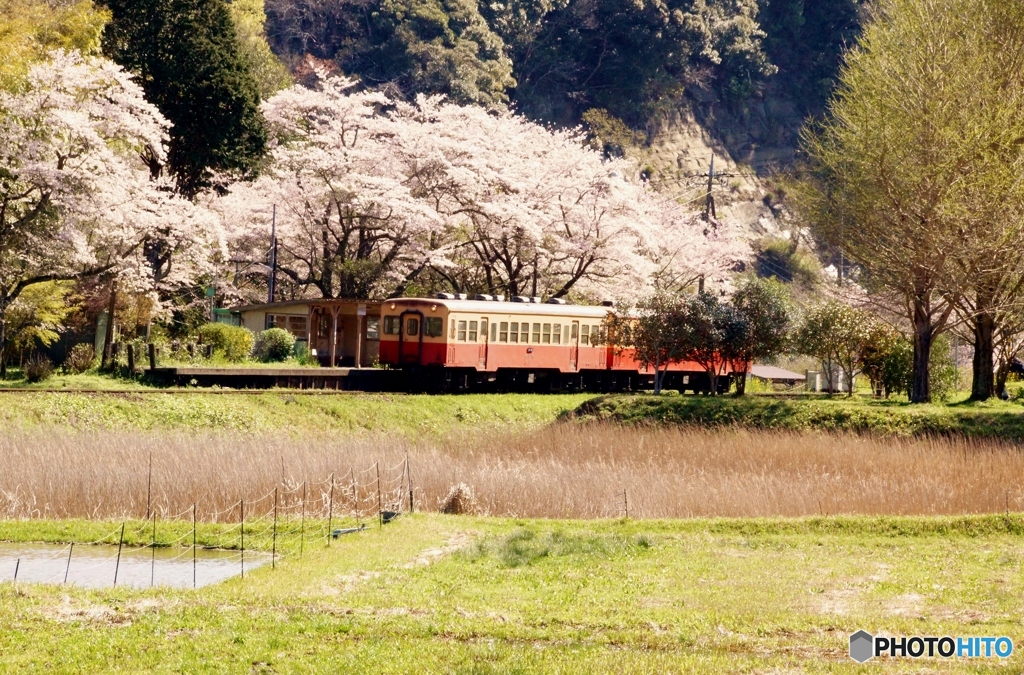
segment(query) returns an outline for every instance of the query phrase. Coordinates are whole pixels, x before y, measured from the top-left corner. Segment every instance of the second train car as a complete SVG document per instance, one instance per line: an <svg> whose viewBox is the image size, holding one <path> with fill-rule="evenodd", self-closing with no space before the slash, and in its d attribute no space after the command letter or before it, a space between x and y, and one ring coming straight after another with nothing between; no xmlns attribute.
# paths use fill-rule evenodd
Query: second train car
<svg viewBox="0 0 1024 675"><path fill-rule="evenodd" d="M654 370L642 368L629 348L616 348L605 338L606 322L613 307L541 303L530 297L511 302L482 299L460 299L449 296L434 298L395 298L382 304L379 362L409 372L411 384L420 389L439 391L550 391L569 390L624 391L645 389L653 386ZM709 393L711 380L696 362L672 363L664 381L665 388ZM728 390L730 377L720 377L720 391Z"/></svg>

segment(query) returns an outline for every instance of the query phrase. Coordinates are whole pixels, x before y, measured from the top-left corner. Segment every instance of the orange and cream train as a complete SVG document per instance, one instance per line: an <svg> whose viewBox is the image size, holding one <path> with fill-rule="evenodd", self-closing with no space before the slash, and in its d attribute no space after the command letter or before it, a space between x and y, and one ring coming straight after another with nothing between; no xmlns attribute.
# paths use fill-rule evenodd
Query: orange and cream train
<svg viewBox="0 0 1024 675"><path fill-rule="evenodd" d="M616 391L645 389L653 385L654 371L640 367L629 348L615 348L603 333L612 307L571 305L550 301L542 305L537 298L515 298L513 302L500 301L485 295L472 300L450 294L440 294L436 299L396 298L382 303L379 362L411 373L409 385L426 390L458 391L477 390L533 391L582 390ZM707 392L711 382L702 368L694 362L672 363L663 383L666 388ZM720 377L719 389L728 389L730 377Z"/></svg>

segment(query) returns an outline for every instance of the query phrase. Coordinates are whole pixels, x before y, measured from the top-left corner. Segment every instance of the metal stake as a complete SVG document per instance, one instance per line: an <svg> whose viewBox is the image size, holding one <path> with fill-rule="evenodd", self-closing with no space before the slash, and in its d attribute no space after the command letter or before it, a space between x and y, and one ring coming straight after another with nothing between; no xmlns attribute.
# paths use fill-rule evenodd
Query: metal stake
<svg viewBox="0 0 1024 675"><path fill-rule="evenodd" d="M123 522L122 526L119 541L115 571L113 586L116 588L117 581L119 569L119 565L123 543L123 538L125 526Z"/></svg>
<svg viewBox="0 0 1024 675"><path fill-rule="evenodd" d="M63 584L66 585L68 577L70 565L73 549L74 543L72 542L70 546L69 552Z"/></svg>

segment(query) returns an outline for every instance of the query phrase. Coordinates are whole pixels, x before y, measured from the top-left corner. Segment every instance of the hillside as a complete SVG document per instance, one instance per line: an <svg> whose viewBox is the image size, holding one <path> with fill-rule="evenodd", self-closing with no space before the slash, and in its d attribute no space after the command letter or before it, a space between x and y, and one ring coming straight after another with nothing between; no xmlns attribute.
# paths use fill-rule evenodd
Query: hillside
<svg viewBox="0 0 1024 675"><path fill-rule="evenodd" d="M478 3L473 0L266 0L268 37L275 51L296 70L309 55L367 83L409 96L438 93L461 102L493 107L511 106L536 120L561 126L584 124L607 153L632 155L664 191L700 205L712 153L716 158L716 206L720 215L736 218L757 234L777 235L782 223L770 176L794 160L800 128L809 117L822 113L845 48L856 39L864 9L862 0L828 0L811 4L798 0L740 0L736 2L681 0L625 4L611 0L512 0L500 3Z"/></svg>

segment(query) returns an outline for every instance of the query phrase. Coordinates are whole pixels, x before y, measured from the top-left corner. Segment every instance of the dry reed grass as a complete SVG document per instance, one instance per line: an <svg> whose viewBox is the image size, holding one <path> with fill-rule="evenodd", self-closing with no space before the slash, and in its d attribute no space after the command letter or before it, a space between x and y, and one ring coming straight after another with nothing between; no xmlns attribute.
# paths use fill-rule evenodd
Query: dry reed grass
<svg viewBox="0 0 1024 675"><path fill-rule="evenodd" d="M164 517L186 514L197 501L200 519L236 520L238 499L247 499L247 513L257 514L268 510L273 490L279 488L282 513L299 514L304 480L307 488L306 513L325 515L331 499L329 476L334 472L334 513L377 513L376 462L381 468L381 501L386 509L409 503L404 459L408 453L417 509L437 510L454 485L465 483L474 492L478 511L494 515L584 518L623 516L625 490L630 517L793 516L824 514L935 515L1021 511L1024 504L1024 455L1014 446L963 440L870 438L858 436L685 429L637 429L605 424L565 424L507 437L468 434L418 443L395 437L289 439L266 436L247 438L226 434L182 435L129 433L71 434L8 433L0 441L0 518L144 517L151 457L153 509Z"/></svg>

